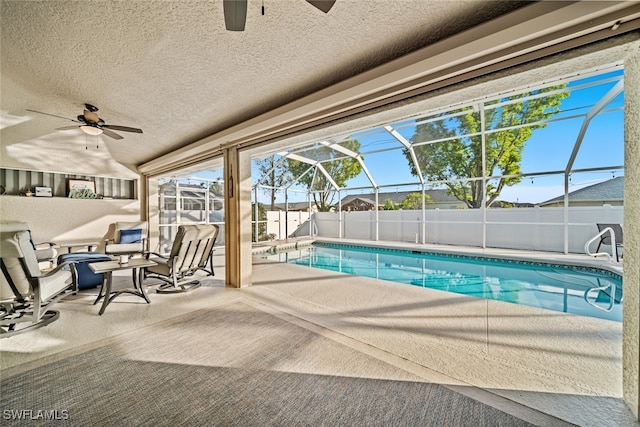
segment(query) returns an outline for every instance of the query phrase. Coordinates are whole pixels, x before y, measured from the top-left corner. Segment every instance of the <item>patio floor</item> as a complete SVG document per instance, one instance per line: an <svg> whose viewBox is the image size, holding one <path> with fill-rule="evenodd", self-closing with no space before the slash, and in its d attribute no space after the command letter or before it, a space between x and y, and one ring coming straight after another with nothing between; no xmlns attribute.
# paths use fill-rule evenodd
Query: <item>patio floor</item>
<svg viewBox="0 0 640 427"><path fill-rule="evenodd" d="M110 305L103 316L96 315L99 307L91 305L96 292L86 291L59 304L60 319L52 324L32 332L0 341L1 367L9 373L28 369L54 357L62 357L100 345L101 340L203 308L241 298L289 321L403 369L429 381L445 384L476 399L506 410L514 411L535 424L535 414L539 411L579 425L639 425L622 401L621 323L553 312L512 304L478 299L421 288L269 261L255 257L252 286L241 289L225 288L224 283L224 258L221 250L216 250L216 277L204 279L202 287L188 293L170 295L150 293L151 305L135 297L121 296ZM533 257L584 263L609 264L610 268L619 270L622 266L577 255L547 254L446 247L439 246L435 249L505 256ZM130 278L124 274L115 280L125 281Z"/></svg>

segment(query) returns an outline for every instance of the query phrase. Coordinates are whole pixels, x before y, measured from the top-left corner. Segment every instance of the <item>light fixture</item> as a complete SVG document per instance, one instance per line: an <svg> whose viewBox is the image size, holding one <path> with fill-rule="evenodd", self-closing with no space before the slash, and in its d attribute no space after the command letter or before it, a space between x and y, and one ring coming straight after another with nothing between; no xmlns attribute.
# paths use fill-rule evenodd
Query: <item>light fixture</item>
<svg viewBox="0 0 640 427"><path fill-rule="evenodd" d="M95 126L85 125L79 126L82 131L89 135L95 135L95 136L99 135L103 133L102 129Z"/></svg>

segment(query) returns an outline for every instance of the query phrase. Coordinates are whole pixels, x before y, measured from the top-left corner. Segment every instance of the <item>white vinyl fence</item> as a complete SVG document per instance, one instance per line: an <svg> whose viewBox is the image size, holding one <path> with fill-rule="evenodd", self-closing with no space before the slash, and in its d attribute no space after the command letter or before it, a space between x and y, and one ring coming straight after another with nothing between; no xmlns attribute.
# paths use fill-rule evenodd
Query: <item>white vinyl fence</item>
<svg viewBox="0 0 640 427"><path fill-rule="evenodd" d="M276 240L283 240L298 230L305 235L309 235L308 226L308 221L310 216L309 212L300 212L296 211L292 212L276 211L267 211L266 213L267 221L266 234L271 236ZM307 225L307 229L303 232L300 228L305 222Z"/></svg>
<svg viewBox="0 0 640 427"><path fill-rule="evenodd" d="M320 237L440 244L560 252L565 252L565 240L567 253L584 253L584 244L599 232L595 223L608 223L623 224L623 206L604 205L589 207L551 208L474 209L446 210L435 209L423 211L415 210L314 213L311 220L312 234L309 230L309 224L299 212L289 213L299 215L289 221L288 235L302 236L309 235ZM284 220L284 211L278 220L281 228ZM297 230L292 226L298 221L300 226Z"/></svg>

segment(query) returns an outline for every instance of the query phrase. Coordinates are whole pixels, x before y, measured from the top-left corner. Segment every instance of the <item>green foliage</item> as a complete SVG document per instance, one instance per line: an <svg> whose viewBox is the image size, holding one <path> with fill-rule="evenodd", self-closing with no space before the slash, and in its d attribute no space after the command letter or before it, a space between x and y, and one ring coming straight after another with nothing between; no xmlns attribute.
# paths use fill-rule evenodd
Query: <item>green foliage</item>
<svg viewBox="0 0 640 427"><path fill-rule="evenodd" d="M216 181L212 182L209 186L209 191L215 194L222 195L224 194L224 188L222 180L222 177L218 177Z"/></svg>
<svg viewBox="0 0 640 427"><path fill-rule="evenodd" d="M386 200L385 200L383 209L386 210L397 210L401 207L397 205L392 201L393 200L388 199Z"/></svg>
<svg viewBox="0 0 640 427"><path fill-rule="evenodd" d="M422 209L423 205L423 197L422 193L415 192L417 193L412 193L408 194L406 198L401 202L400 206L402 209L413 210L417 210ZM433 202L429 194L424 194L424 199L425 203L433 203Z"/></svg>
<svg viewBox="0 0 640 427"><path fill-rule="evenodd" d="M312 192L313 199L318 211L323 212L330 211L334 203L335 189L327 177L317 167L314 172L313 165L288 158L287 165L290 172L299 182ZM344 188L348 180L355 177L361 172L362 168L357 159L349 157L324 145L317 145L305 152L297 153L302 156L318 161L328 174L340 188ZM359 140L347 140L339 144L355 153L359 152L360 144Z"/></svg>
<svg viewBox="0 0 640 427"><path fill-rule="evenodd" d="M416 132L410 141L414 144L430 141L444 140L446 141L414 146L415 153L424 178L429 181L447 181L448 192L466 203L469 208L481 208L484 189L482 180L473 178L483 177L481 125L481 113L468 107L452 113L460 113L450 118L422 123L416 127ZM521 173L520 165L525 144L535 130L547 126L538 122L549 118L558 113L561 101L568 96L568 91L524 100L524 97L563 89L566 85L558 85L495 101L500 106L485 109L485 131L508 128L500 131L485 133L486 159L485 176L506 175L516 175ZM487 197L486 207L490 207L505 186L512 186L521 181L520 177L505 176L487 183L486 191ZM414 176L419 175L406 148L404 154ZM528 123L533 123L528 126L520 126Z"/></svg>
<svg viewBox="0 0 640 427"><path fill-rule="evenodd" d="M258 171L260 172L261 178L261 183L267 187L262 189L263 193L270 197L270 210L275 210L275 202L278 189L283 187L290 183L293 178L286 162L278 162L274 155L271 156L256 162Z"/></svg>
<svg viewBox="0 0 640 427"><path fill-rule="evenodd" d="M252 240L253 242L269 240L273 240L274 236L266 234L266 229L267 225L265 221L267 220L266 211L262 204L258 204L258 220L260 221L258 225L258 238L256 241L255 231L255 227L252 227ZM252 211L252 221L256 221L255 214L255 203L253 203L251 213Z"/></svg>

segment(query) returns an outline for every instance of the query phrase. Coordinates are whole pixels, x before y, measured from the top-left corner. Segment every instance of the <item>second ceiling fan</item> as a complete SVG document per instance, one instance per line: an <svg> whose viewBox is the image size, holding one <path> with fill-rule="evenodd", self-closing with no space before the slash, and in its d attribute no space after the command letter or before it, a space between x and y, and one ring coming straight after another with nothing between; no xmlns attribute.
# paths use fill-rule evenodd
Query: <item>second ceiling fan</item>
<svg viewBox="0 0 640 427"><path fill-rule="evenodd" d="M225 23L226 29L230 31L244 31L247 9L247 0L223 0ZM332 8L336 0L306 0L307 2L323 12L326 13Z"/></svg>

